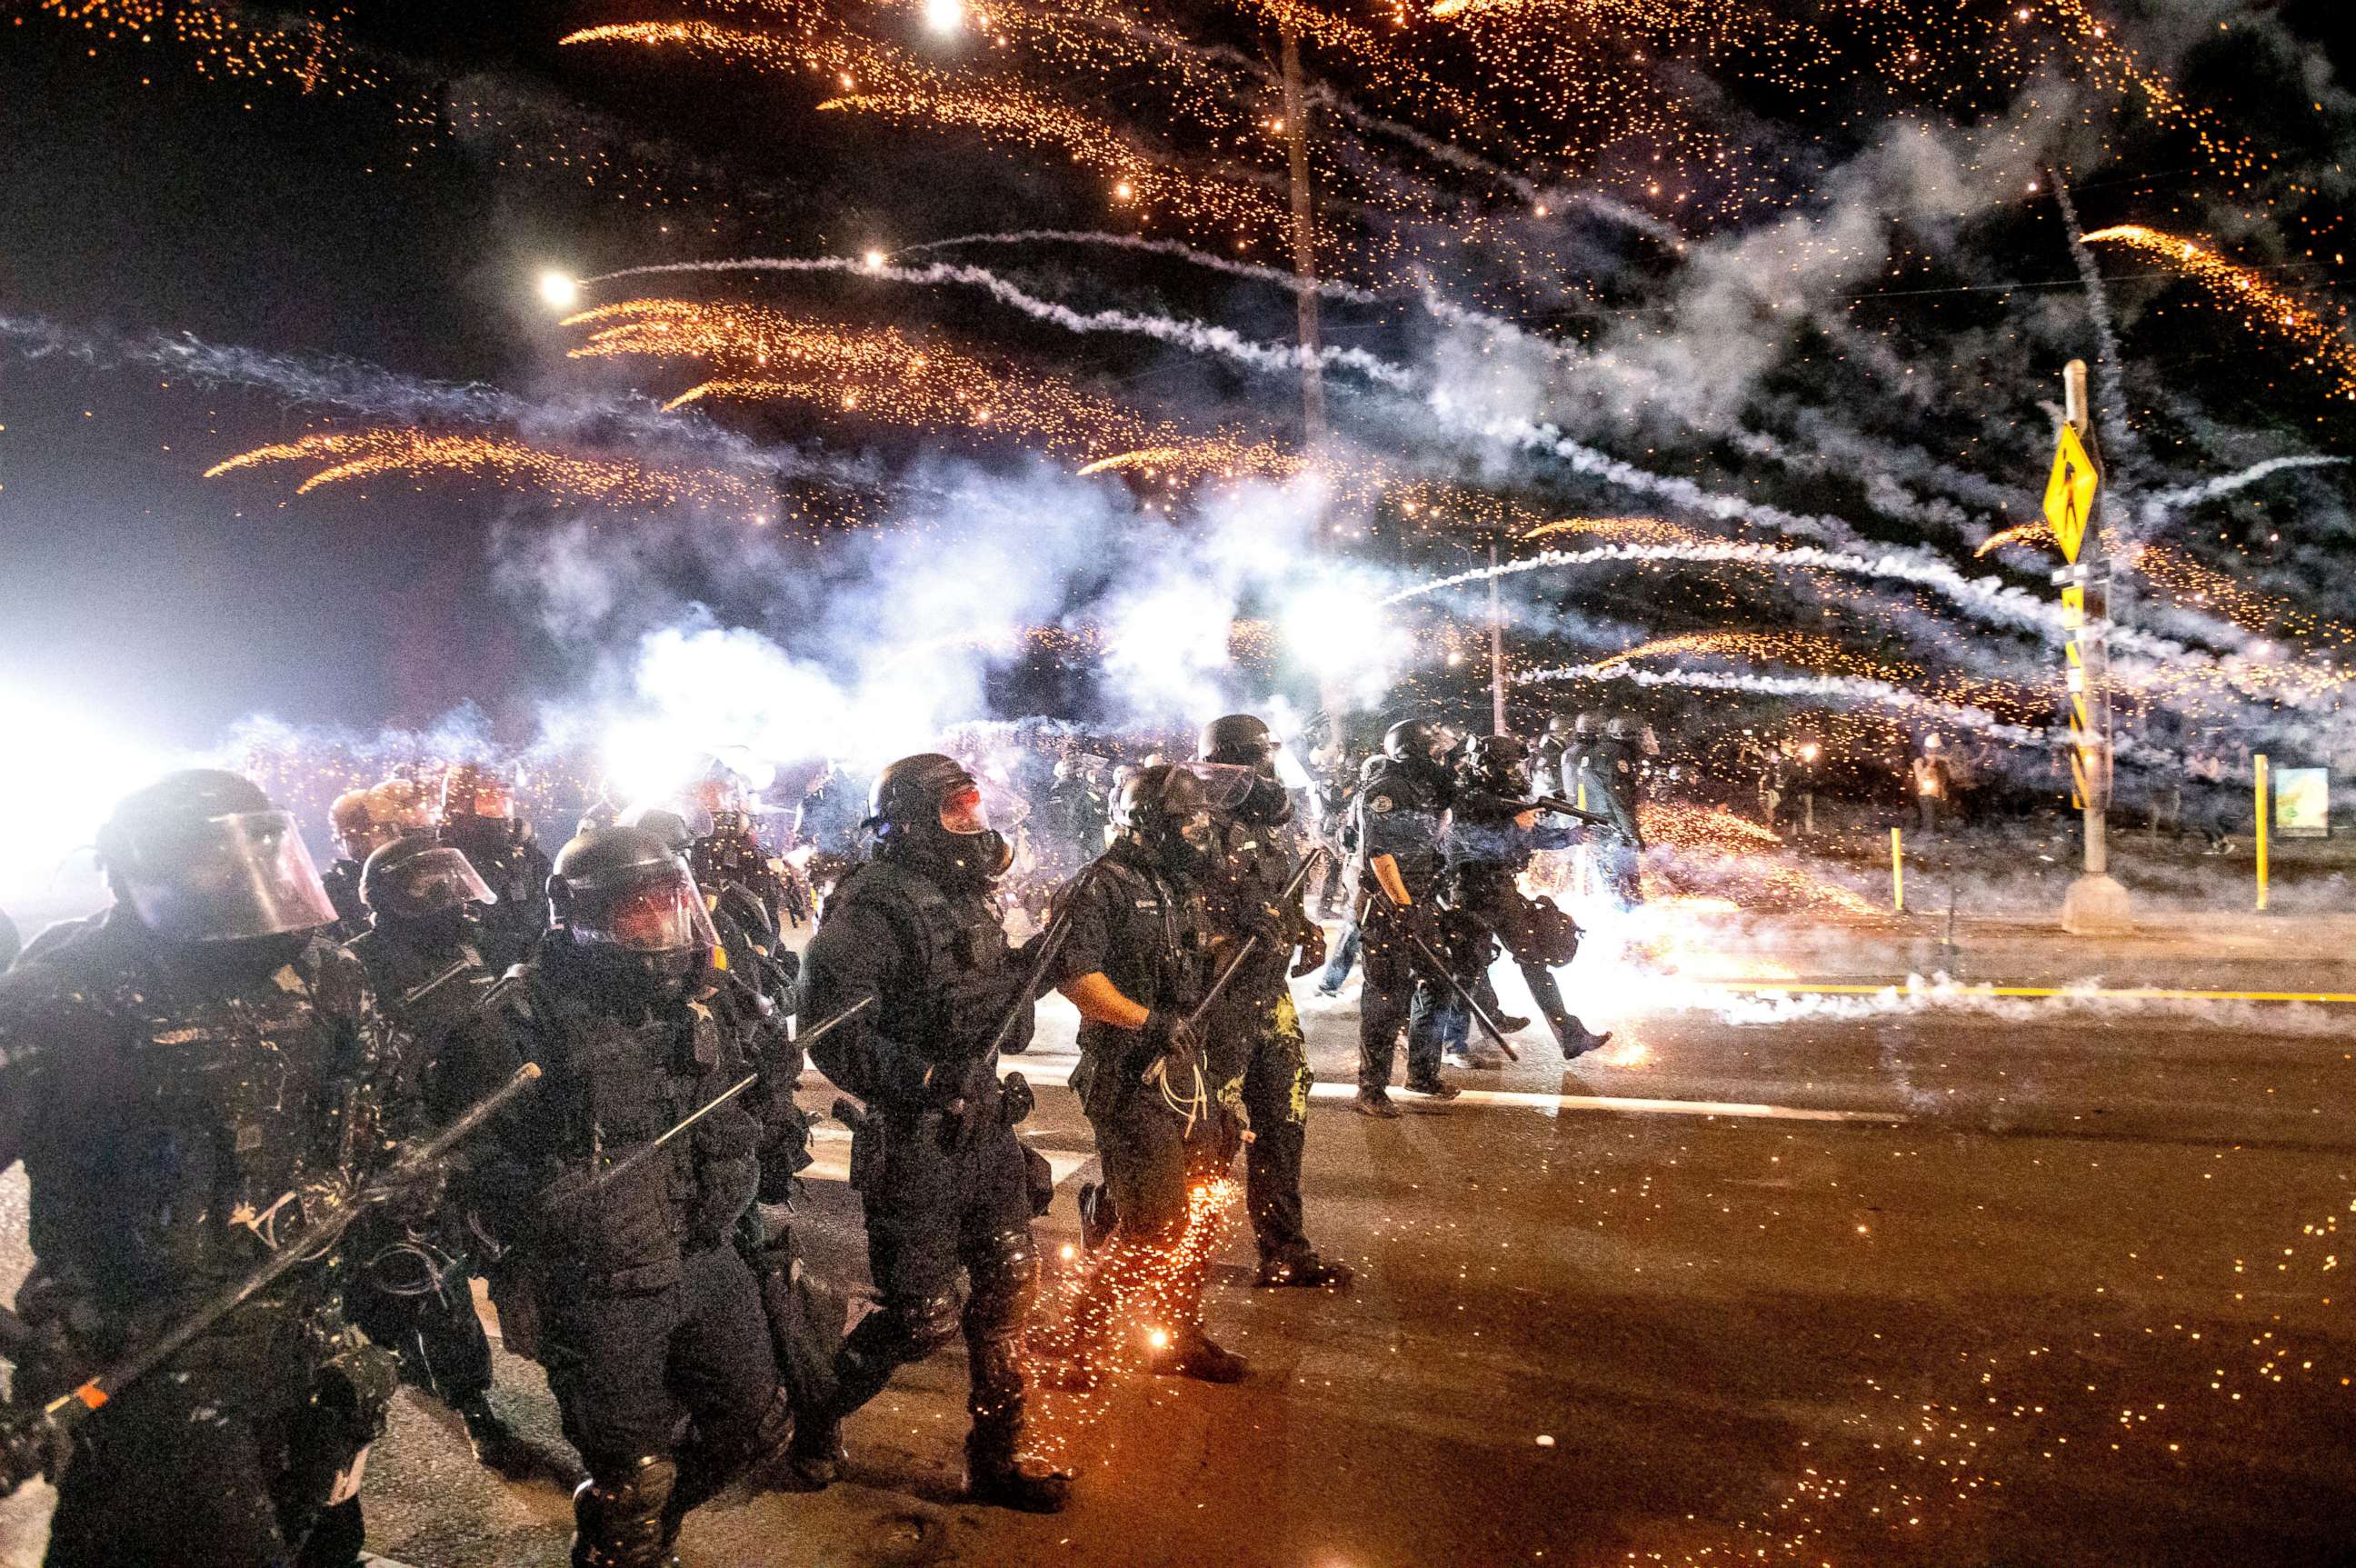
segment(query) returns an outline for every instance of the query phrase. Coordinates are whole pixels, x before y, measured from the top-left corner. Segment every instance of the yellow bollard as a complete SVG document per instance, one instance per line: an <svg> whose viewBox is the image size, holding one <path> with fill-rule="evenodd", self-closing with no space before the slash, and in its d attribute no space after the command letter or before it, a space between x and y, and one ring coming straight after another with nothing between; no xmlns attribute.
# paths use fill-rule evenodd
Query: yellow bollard
<svg viewBox="0 0 2356 1568"><path fill-rule="evenodd" d="M2264 754L2254 757L2255 809L2255 823L2256 909L2261 912L2267 910L2269 885L2270 771L2267 758Z"/></svg>
<svg viewBox="0 0 2356 1568"><path fill-rule="evenodd" d="M1890 831L1891 867L1893 908L1897 912L1904 912L1903 892L1902 837L1901 829L1893 827Z"/></svg>

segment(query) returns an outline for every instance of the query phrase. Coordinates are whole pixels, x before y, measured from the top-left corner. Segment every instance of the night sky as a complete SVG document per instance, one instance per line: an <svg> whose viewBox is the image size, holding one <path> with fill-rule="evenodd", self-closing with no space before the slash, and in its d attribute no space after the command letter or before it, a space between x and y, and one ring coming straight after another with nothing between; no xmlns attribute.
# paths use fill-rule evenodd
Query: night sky
<svg viewBox="0 0 2356 1568"><path fill-rule="evenodd" d="M138 8L16 2L0 12L0 315L136 337L155 331L528 392L653 382L636 366L573 368L533 278L687 257L836 254L992 228L1115 227L1089 177L1063 157L812 110L815 93L736 65L649 50L557 48L564 31L601 21L697 13L692 5L353 5L333 13L337 58L372 84L237 79L184 39L102 40L59 15ZM534 697L574 682L582 653L543 635L533 607L499 586L492 554L548 510L511 492L428 483L294 496L293 478L197 477L232 452L320 429L332 413L249 388L179 382L100 352L0 356L0 671L59 701L194 746L258 709L299 724L421 724L467 702L520 737ZM2265 211L2190 165L2182 133L2130 124L2078 177L2087 226L2130 220L2199 229L2335 310L2350 117L2329 0L2260 7L2198 6L2130 35L2163 48L2185 92L2286 157L2276 173L2322 187ZM1976 220L1967 239L1925 233L1901 244L1883 297L1849 306L1933 375L1953 339L1995 329L1987 278L2003 276L2051 317L2076 308L2077 282L2052 205L2027 199ZM2136 257L2108 252L2138 371L2214 415L2324 452L2344 450L2356 425L2295 374L2247 375L2248 336ZM971 321L996 344L1113 394L1287 422L1283 390L1149 344L1071 339L949 300L842 292L829 300L847 318ZM1117 269L1073 252L971 255L1039 285L1094 291L1090 302L1199 317L1281 342L1292 313L1283 296L1148 259ZM1713 89L1724 112L1788 137L1777 178L1797 186L1861 150L1910 105L1864 82L1803 102L1757 81ZM1561 298L1519 280L1524 319L1589 337L1673 285L1670 258L1582 230L1565 239ZM1924 399L1905 418L1908 439L2031 489L2043 442L2033 404L2051 387L2002 388L1985 408ZM1700 439L1675 465L1716 485L1854 519L1867 536L1906 542L1910 530L1872 515L1854 474L1740 476L1740 454ZM926 452L923 437L753 407L716 416L757 441L819 443L900 467ZM1804 330L1759 382L1759 403L1781 408L1857 399L1856 367ZM1471 556L1378 509L1363 532L1387 563L1451 569ZM1328 340L1417 357L1433 335L1398 314L1333 312ZM729 618L732 592L763 625L761 584L720 582L693 594ZM1711 623L1682 592L1635 618L1659 628ZM1195 36L1251 48L1253 27L1220 11ZM822 564L826 547L780 546L766 570L787 574ZM1595 506L1596 488L1547 480L1545 505ZM1151 87L1114 83L1085 101L1116 114ZM1956 124L1997 118L2003 93L1970 101ZM2224 530L2237 546L2273 526L2246 513ZM1772 214L1690 226L1720 241ZM1477 65L1434 68L1449 86L1481 86ZM2187 48L2187 15L2229 19ZM1637 457L1662 449L1641 427L1623 445ZM1616 177L1633 156L1622 147L1597 166ZM2160 209L2190 198L2204 225Z"/></svg>

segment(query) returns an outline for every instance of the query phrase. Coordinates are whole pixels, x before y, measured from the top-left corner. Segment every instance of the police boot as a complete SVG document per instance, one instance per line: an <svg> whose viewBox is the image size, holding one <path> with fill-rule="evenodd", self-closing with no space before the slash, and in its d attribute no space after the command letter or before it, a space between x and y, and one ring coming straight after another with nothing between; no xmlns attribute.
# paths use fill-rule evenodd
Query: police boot
<svg viewBox="0 0 2356 1568"><path fill-rule="evenodd" d="M1059 1513L1068 1504L1072 1477L1040 1458L1017 1454L1013 1437L978 1426L967 1438L967 1490L971 1502L1033 1513Z"/></svg>
<svg viewBox="0 0 2356 1568"><path fill-rule="evenodd" d="M605 1480L594 1476L580 1484L574 1494L575 1530L571 1554L572 1568L672 1568L671 1541L666 1515L677 1477L676 1466L667 1458L647 1455L610 1473Z"/></svg>
<svg viewBox="0 0 2356 1568"><path fill-rule="evenodd" d="M1601 1047L1612 1037L1610 1031L1599 1034L1590 1031L1580 1019L1573 1015L1564 1015L1548 1020L1564 1058L1569 1060Z"/></svg>
<svg viewBox="0 0 2356 1568"><path fill-rule="evenodd" d="M841 1441L839 1422L830 1416L806 1418L798 1422L786 1451L788 1470L799 1488L813 1491L821 1490L838 1478L848 1454Z"/></svg>
<svg viewBox="0 0 2356 1568"><path fill-rule="evenodd" d="M1173 1332L1167 1343L1155 1348L1149 1362L1149 1369L1156 1375L1185 1377L1214 1383L1236 1383L1248 1376L1248 1362L1213 1342L1197 1324Z"/></svg>
<svg viewBox="0 0 2356 1568"><path fill-rule="evenodd" d="M1386 1089L1380 1086L1369 1086L1359 1089L1353 1108L1361 1114L1380 1119L1397 1119L1401 1112L1389 1099Z"/></svg>
<svg viewBox="0 0 2356 1568"><path fill-rule="evenodd" d="M983 1333L970 1340L972 1428L966 1441L968 1494L974 1502L1034 1513L1059 1512L1068 1501L1071 1477L1046 1462L1021 1452L1026 1402L1020 1326L1010 1325L1001 1329Z"/></svg>
<svg viewBox="0 0 2356 1568"><path fill-rule="evenodd" d="M538 1467L536 1457L530 1446L521 1441L490 1406L484 1392L477 1391L458 1400L453 1406L465 1426L472 1450L480 1464L509 1480L527 1479Z"/></svg>
<svg viewBox="0 0 2356 1568"><path fill-rule="evenodd" d="M1313 1288L1347 1289L1355 1278L1354 1273L1346 1264L1323 1259L1312 1250L1295 1255L1264 1257L1255 1283L1261 1288Z"/></svg>

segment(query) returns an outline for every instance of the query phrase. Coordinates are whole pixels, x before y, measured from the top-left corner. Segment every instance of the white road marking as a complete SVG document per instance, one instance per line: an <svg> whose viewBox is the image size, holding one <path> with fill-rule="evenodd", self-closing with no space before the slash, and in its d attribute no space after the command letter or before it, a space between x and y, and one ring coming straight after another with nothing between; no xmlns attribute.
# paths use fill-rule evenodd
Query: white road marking
<svg viewBox="0 0 2356 1568"><path fill-rule="evenodd" d="M1910 1118L1899 1113L1704 1101L1573 1095L1499 1090L1463 1089L1451 1105L1498 1105L1549 1111L1583 1110L1620 1112L1884 1124L1905 1122ZM1357 1091L1354 1082L1317 1083L1311 1088L1312 1100L1354 1101ZM1421 1102L1421 1097L1404 1092L1398 1102L1409 1106Z"/></svg>
<svg viewBox="0 0 2356 1568"><path fill-rule="evenodd" d="M851 1136L849 1130L832 1124L821 1124L811 1128L813 1163L798 1174L806 1180L848 1181ZM1048 1160L1058 1187L1091 1162L1094 1155L1042 1148L1037 1151Z"/></svg>
<svg viewBox="0 0 2356 1568"><path fill-rule="evenodd" d="M1453 1104L1534 1109L1549 1112L1576 1111L1877 1124L1902 1123L1912 1119L1902 1113L1720 1101L1464 1088ZM1080 1058L1076 1051L1033 1051L1008 1060L1007 1066L1021 1070L1038 1087L1062 1087ZM1312 1086L1312 1098L1318 1101L1346 1101L1355 1098L1355 1082L1320 1082ZM1401 1103L1414 1105L1419 1097L1402 1094Z"/></svg>

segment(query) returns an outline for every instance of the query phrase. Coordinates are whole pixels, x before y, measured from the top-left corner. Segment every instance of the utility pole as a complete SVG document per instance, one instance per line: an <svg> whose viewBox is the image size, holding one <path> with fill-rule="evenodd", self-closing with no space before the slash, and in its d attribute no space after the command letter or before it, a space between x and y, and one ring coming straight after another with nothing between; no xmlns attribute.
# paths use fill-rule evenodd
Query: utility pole
<svg viewBox="0 0 2356 1568"><path fill-rule="evenodd" d="M1493 735L1507 735L1506 680L1504 655L1502 603L1498 574L1499 550L1496 536L1493 532L1488 543L1490 575L1488 579L1488 628L1493 708Z"/></svg>
<svg viewBox="0 0 2356 1568"><path fill-rule="evenodd" d="M1301 375L1304 447L1312 451L1323 443L1325 423L1320 355L1322 347L1313 223L1313 203L1307 154L1308 107L1302 86L1296 29L1288 22L1280 26L1280 65L1283 88L1284 126L1289 161L1299 341L1302 354Z"/></svg>
<svg viewBox="0 0 2356 1568"><path fill-rule="evenodd" d="M1303 451L1312 461L1324 441L1326 426L1321 361L1322 344L1313 219L1313 199L1308 158L1309 106L1303 88L1296 28L1287 20L1280 23L1280 64L1282 87L1283 127L1289 165L1292 240L1301 365ZM1344 719L1350 703L1346 686L1331 676L1322 683L1321 703L1329 719L1333 745L1339 749L1344 740Z"/></svg>
<svg viewBox="0 0 2356 1568"><path fill-rule="evenodd" d="M2065 895L2062 923L2072 934L2112 934L2134 929L2127 892L2107 871L2107 810L2113 779L2110 696L2107 674L2110 561L2101 543L2099 519L2101 476L2099 444L2091 424L2085 362L2072 360L2065 370L2065 421L2046 496L2045 513L2069 565L2053 578L2062 588L2066 659L2065 689L2072 786L2083 817L2083 870Z"/></svg>

